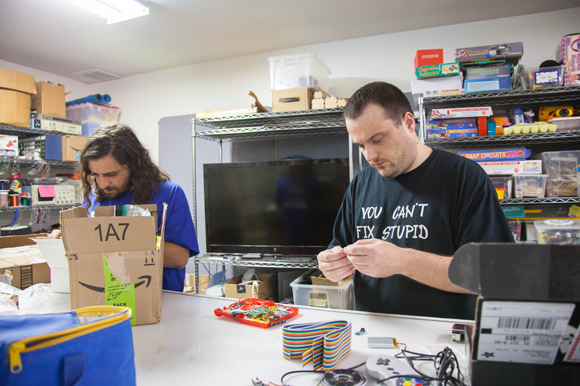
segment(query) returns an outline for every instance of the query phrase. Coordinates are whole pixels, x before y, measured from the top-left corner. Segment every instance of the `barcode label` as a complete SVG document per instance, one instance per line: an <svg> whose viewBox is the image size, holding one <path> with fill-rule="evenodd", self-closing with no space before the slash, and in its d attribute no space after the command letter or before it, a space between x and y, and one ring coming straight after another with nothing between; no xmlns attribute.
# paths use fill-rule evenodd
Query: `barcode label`
<svg viewBox="0 0 580 386"><path fill-rule="evenodd" d="M555 361L561 341L575 308L575 304L567 303L496 301L489 300L482 303L480 316L477 322L479 333L475 338L478 342L477 351L477 360L485 361L510 362L550 365Z"/></svg>
<svg viewBox="0 0 580 386"><path fill-rule="evenodd" d="M523 329L546 330L554 330L556 325L557 319L549 318L519 318L517 317L511 318L499 317L497 328L518 329Z"/></svg>

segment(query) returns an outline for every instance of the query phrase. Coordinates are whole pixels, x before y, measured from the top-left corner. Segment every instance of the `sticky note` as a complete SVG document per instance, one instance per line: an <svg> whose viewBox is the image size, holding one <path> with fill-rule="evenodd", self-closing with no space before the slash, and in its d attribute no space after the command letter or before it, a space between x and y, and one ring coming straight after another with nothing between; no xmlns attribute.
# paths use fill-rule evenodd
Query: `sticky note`
<svg viewBox="0 0 580 386"><path fill-rule="evenodd" d="M38 190L40 197L46 198L55 197L55 192L54 185L38 185Z"/></svg>

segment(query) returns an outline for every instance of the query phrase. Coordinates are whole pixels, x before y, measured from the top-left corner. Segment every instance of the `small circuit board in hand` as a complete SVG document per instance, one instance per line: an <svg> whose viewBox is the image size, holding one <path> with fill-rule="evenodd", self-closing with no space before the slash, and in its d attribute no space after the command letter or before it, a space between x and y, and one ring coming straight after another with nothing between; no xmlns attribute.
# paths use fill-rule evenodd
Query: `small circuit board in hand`
<svg viewBox="0 0 580 386"><path fill-rule="evenodd" d="M215 315L219 317L224 316L231 317L241 323L255 326L263 328L268 328L276 325L285 323L287 319L291 318L298 314L298 308L276 303L266 300L251 298L247 298L234 303L226 307L220 308L214 310Z"/></svg>

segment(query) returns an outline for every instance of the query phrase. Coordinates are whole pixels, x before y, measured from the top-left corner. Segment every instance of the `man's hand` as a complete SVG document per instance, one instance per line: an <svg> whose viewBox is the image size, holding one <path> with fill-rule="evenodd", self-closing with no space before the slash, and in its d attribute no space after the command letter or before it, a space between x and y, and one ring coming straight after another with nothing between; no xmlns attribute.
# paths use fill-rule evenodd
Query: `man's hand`
<svg viewBox="0 0 580 386"><path fill-rule="evenodd" d="M351 275L355 272L355 268L346 256L341 246L337 246L329 250L326 250L318 254L317 258L319 267L325 277L334 282L338 282Z"/></svg>
<svg viewBox="0 0 580 386"><path fill-rule="evenodd" d="M55 229L50 233L49 232L48 237L55 238L61 238L61 230L59 229Z"/></svg>
<svg viewBox="0 0 580 386"><path fill-rule="evenodd" d="M404 254L404 249L398 247L391 243L378 239L362 239L344 248L344 252L347 258L358 271L368 276L379 278L389 277L395 274L405 274L405 266L406 260Z"/></svg>

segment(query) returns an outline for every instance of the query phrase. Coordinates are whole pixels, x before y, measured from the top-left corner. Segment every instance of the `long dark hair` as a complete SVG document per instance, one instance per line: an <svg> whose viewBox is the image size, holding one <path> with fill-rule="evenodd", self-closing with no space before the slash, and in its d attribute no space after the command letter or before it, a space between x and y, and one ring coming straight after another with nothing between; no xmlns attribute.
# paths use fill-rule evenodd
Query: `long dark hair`
<svg viewBox="0 0 580 386"><path fill-rule="evenodd" d="M151 159L148 152L140 142L132 129L128 125L117 123L112 123L98 129L89 139L81 153L80 160L80 171L83 188L84 199L90 205L90 196L94 194L97 202L103 202L106 198L99 189L94 189L96 185L89 166L89 161L100 159L109 155L113 156L118 163L129 170L130 185L134 192L130 202L134 204L147 204L151 202L154 193L161 182L170 180L170 176L159 168Z"/></svg>

